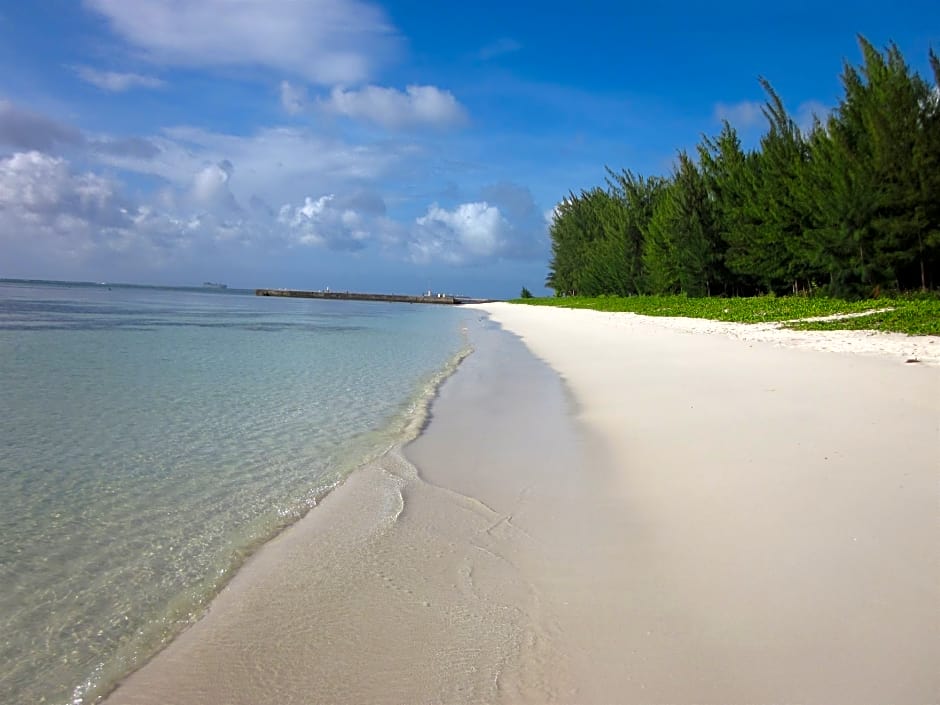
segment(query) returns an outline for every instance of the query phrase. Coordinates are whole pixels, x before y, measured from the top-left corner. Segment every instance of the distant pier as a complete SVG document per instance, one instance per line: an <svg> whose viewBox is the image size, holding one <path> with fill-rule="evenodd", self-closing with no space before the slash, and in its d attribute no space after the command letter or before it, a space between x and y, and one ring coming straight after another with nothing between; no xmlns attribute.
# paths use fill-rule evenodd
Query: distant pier
<svg viewBox="0 0 940 705"><path fill-rule="evenodd" d="M367 301L448 305L457 305L467 303L484 303L494 301L491 299L484 299L435 294L418 296L390 294L378 294L351 292L312 291L277 289L256 289L254 293L258 296L266 296L336 300Z"/></svg>

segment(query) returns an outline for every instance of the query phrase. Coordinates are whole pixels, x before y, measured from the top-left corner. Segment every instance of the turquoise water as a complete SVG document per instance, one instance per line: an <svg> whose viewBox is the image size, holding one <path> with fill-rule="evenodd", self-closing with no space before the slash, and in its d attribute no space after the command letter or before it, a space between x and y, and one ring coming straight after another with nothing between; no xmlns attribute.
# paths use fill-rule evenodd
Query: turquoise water
<svg viewBox="0 0 940 705"><path fill-rule="evenodd" d="M466 343L461 331L468 313L451 307L258 298L247 293L0 282L0 669L0 692L7 703L89 703L195 619L251 550L300 517L354 468L396 442Z"/></svg>

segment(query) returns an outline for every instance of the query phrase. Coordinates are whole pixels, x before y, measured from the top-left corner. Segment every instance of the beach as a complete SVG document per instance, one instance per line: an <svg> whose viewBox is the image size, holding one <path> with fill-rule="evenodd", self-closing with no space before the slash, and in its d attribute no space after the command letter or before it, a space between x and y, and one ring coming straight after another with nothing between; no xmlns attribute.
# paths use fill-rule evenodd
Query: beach
<svg viewBox="0 0 940 705"><path fill-rule="evenodd" d="M940 599L937 481L940 458L940 378L935 339L879 338L822 333L802 342L758 328L505 304L485 304L467 334L475 350L441 386L420 436L357 471L298 523L257 552L213 602L206 616L117 688L107 703L545 703L932 703L940 699L940 636L935 612Z"/></svg>
<svg viewBox="0 0 940 705"><path fill-rule="evenodd" d="M491 314L562 374L581 408L578 418L608 452L622 511L631 513L637 526L611 543L638 552L639 563L621 565L589 602L596 621L592 644L615 650L620 664L587 665L586 677L599 688L595 702L797 702L838 703L936 702L940 696L940 635L935 611L940 599L937 482L940 465L940 373L936 366L938 339L841 331L819 335L686 319L656 319L595 312L492 305Z"/></svg>

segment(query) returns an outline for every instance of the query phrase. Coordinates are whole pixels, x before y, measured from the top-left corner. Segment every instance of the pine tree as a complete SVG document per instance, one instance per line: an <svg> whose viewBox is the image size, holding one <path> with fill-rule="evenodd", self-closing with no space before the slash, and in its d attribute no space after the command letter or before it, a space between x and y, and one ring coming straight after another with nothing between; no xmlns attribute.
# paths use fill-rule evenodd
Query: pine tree
<svg viewBox="0 0 940 705"><path fill-rule="evenodd" d="M623 260L625 269L626 285L626 294L633 295L642 293L645 289L645 270L643 258L645 242L655 206L665 187L665 180L658 177L643 177L627 170L616 173L608 168L608 183L614 195L621 200L624 206Z"/></svg>
<svg viewBox="0 0 940 705"><path fill-rule="evenodd" d="M860 36L863 61L858 68L845 64L842 77L845 95L832 115L816 120L807 135L801 131L768 81L760 79L767 96L763 111L769 125L756 151L744 152L732 125L725 123L718 137L704 139L697 149L699 162L680 152L671 178L643 178L626 169L618 173L607 168L607 186L567 196L557 208L551 227L552 259L547 283L559 294L685 293L695 295L810 292L825 287L829 294L846 297L867 296L886 290L928 289L940 286L940 59L931 51L932 85L910 70L894 44L881 53Z"/></svg>
<svg viewBox="0 0 940 705"><path fill-rule="evenodd" d="M810 210L802 196L801 185L810 152L797 125L788 114L782 101L766 79L761 79L761 84L769 96L763 110L770 127L760 142L760 151L747 161L740 187L740 203L737 213L737 230L725 234L728 245L727 264L738 275L755 278L766 291L779 293L796 292L812 288L821 270L813 266L812 247L805 234L810 224Z"/></svg>
<svg viewBox="0 0 940 705"><path fill-rule="evenodd" d="M751 159L743 151L735 129L725 120L722 130L716 138L703 137L703 142L698 148L700 166L708 195L713 205L713 223L715 238L713 243L715 276L722 293L738 295L755 293L758 289L757 282L750 277L732 272L727 263L729 243L743 241L746 237L748 222L742 207L750 196L748 179Z"/></svg>
<svg viewBox="0 0 940 705"><path fill-rule="evenodd" d="M936 257L936 226L931 227L931 212L935 212L938 195L936 171L938 162L936 146L931 146L930 130L937 118L936 102L927 84L918 76L912 75L895 44L883 55L862 37L858 38L864 59L860 69L846 64L842 75L845 96L825 127L818 124L811 138L812 164L803 190L812 206L813 236L819 261L828 270L830 293L841 296L867 296L885 288L895 290L925 288Z"/></svg>
<svg viewBox="0 0 940 705"><path fill-rule="evenodd" d="M706 296L720 289L721 252L720 241L715 225L715 209L702 174L690 156L681 151L671 183L656 206L651 220L645 258L650 285L654 293L684 292L690 296Z"/></svg>

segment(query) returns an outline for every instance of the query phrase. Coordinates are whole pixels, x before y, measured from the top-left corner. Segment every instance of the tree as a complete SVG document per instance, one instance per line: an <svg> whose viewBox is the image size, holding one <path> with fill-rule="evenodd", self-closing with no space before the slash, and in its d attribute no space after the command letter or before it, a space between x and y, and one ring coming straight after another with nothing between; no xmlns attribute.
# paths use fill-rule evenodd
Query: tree
<svg viewBox="0 0 940 705"><path fill-rule="evenodd" d="M756 176L756 155L745 153L735 130L726 120L719 135L714 138L704 137L703 142L698 148L700 166L706 190L713 205L712 215L714 232L717 237L714 243L716 275L722 285L722 293L738 295L755 293L760 289L756 278L743 271L734 272L728 265L730 243L746 242L753 224L744 209L745 204L753 197L753 182Z"/></svg>
<svg viewBox="0 0 940 705"><path fill-rule="evenodd" d="M680 152L673 177L662 198L657 202L650 224L645 259L651 290L655 293L671 293L681 290L691 296L707 296L721 288L721 246L716 228L715 205L710 196L702 173L686 152Z"/></svg>
<svg viewBox="0 0 940 705"><path fill-rule="evenodd" d="M813 268L805 233L809 224L809 213L799 188L809 155L805 141L795 121L789 116L781 99L766 79L761 79L761 84L768 96L763 112L769 126L768 132L760 139L760 150L750 159L741 184L741 200L737 215L740 229L728 234L728 266L737 274L754 278L768 292L783 293L812 289L819 273Z"/></svg>
<svg viewBox="0 0 940 705"><path fill-rule="evenodd" d="M654 209L665 188L666 180L659 177L644 177L627 170L615 173L608 167L608 183L613 194L623 202L624 214L622 239L625 294L640 294L646 290L646 273L643 259L645 244Z"/></svg>
<svg viewBox="0 0 940 705"><path fill-rule="evenodd" d="M896 290L927 287L937 262L937 203L940 192L938 179L937 96L919 76L912 75L896 45L890 45L884 55L860 36L864 64L858 69L847 64L843 71L844 97L824 127L819 123L811 137L812 164L805 189L812 207L813 235L819 260L828 271L831 293L842 296L865 296L884 288Z"/></svg>
<svg viewBox="0 0 940 705"><path fill-rule="evenodd" d="M642 177L626 169L618 173L607 167L606 186L568 195L556 208L551 227L552 257L547 284L559 294L685 293L692 296L825 291L843 297L868 296L883 290L929 289L940 285L940 61L931 51L932 85L910 70L894 44L881 53L862 37L858 38L864 60L858 68L845 64L842 77L844 96L835 112L820 119L805 134L788 114L783 101L766 79L759 80L768 97L762 111L769 125L756 150L745 152L732 125L725 123L716 138L704 137L697 149L698 161L681 151L670 178Z"/></svg>

